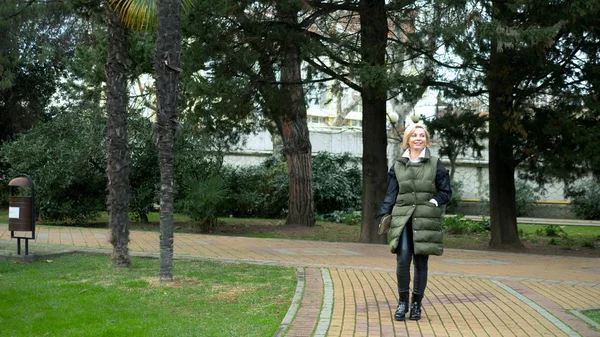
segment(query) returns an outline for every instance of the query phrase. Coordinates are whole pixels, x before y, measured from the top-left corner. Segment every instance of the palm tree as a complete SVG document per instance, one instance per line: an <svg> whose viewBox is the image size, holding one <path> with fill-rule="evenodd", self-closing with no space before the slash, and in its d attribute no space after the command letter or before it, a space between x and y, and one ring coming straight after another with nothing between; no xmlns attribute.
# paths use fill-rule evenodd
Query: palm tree
<svg viewBox="0 0 600 337"><path fill-rule="evenodd" d="M274 94L267 95L266 100L284 100L272 105L279 107L275 109L266 109L266 115L274 121L283 140L288 167L289 191L288 214L286 224L301 224L312 227L315 223L314 208L312 192L312 151L306 118L305 98L303 89L300 68L300 46L298 41L291 41L287 35L284 41L279 41L284 48L280 60L280 69L281 81L273 80L276 76L271 73L274 66L270 63L263 68L268 69L268 76L272 76L271 87L267 91ZM154 1L130 0L113 0L114 4L121 9L122 15L129 26L140 28L145 27L152 27L156 9ZM302 1L293 0L288 3L282 4L278 2L275 7L277 19L285 23L292 33L299 26L298 19L298 13L302 6ZM231 12L242 15L238 8ZM161 23L161 17L157 15L159 27ZM258 52L265 47L261 46L257 48ZM244 17L242 21L246 23L248 18ZM157 53L159 47L157 42Z"/></svg>
<svg viewBox="0 0 600 337"><path fill-rule="evenodd" d="M110 217L111 236L110 241L113 246L112 261L116 267L129 267L131 262L128 250L130 224L128 214L129 192L129 173L130 169L128 148L127 119L128 92L127 87L128 62L127 58L129 45L126 31L117 14L110 6L106 6L105 10L108 29L108 53L105 68L107 88L108 148L107 168Z"/></svg>
<svg viewBox="0 0 600 337"><path fill-rule="evenodd" d="M181 0L160 0L138 3L134 0L112 0L111 3L116 9L120 10L121 16L128 25L139 29L153 27L156 21L157 34L154 65L157 94L157 130L160 176L160 267L159 276L161 281L173 281L173 222L174 200L174 136L177 125L177 93L179 80L182 33L182 28L181 14L182 4Z"/></svg>
<svg viewBox="0 0 600 337"><path fill-rule="evenodd" d="M180 70L180 60L182 36L181 5L181 0L156 0L158 17L157 36L155 51L155 70L158 108L157 115L157 125L160 178L160 270L159 275L161 281L173 281L173 222L174 200L174 136L177 125L177 92Z"/></svg>

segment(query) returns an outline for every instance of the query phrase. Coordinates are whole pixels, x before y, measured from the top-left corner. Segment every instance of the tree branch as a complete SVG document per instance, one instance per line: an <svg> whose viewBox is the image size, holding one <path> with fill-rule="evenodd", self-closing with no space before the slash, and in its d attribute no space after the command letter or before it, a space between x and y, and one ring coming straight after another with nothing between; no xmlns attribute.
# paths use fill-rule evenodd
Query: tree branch
<svg viewBox="0 0 600 337"><path fill-rule="evenodd" d="M358 85L352 81L348 79L347 74L339 74L330 68L324 65L318 64L310 58L306 57L304 61L318 69L320 71L331 76L331 79L336 79L342 82L351 88L357 91L362 93L362 87Z"/></svg>
<svg viewBox="0 0 600 337"><path fill-rule="evenodd" d="M423 86L427 86L440 87L452 89L457 92L465 96L471 97L475 97L479 96L488 92L488 89L481 89L476 91L472 91L468 90L461 86L453 83L447 82L436 81L428 79L425 79L422 84Z"/></svg>

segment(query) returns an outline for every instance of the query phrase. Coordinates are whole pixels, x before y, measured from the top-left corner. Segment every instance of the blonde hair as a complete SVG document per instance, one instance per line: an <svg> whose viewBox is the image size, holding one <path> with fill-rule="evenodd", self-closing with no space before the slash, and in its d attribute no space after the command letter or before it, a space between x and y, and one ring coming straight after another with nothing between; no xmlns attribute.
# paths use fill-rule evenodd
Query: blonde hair
<svg viewBox="0 0 600 337"><path fill-rule="evenodd" d="M407 126L404 132L402 144L402 149L405 150L409 148L408 142L413 133L419 128L423 129L425 132L426 137L425 146L429 146L430 140L430 135L428 131L425 126L426 125L420 124L409 124L411 125Z"/></svg>

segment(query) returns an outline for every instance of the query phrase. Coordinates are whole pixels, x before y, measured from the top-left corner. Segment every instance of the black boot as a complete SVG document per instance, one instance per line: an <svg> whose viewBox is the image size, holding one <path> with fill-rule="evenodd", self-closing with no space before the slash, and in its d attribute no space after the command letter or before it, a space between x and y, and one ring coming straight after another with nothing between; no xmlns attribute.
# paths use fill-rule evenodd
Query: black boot
<svg viewBox="0 0 600 337"><path fill-rule="evenodd" d="M421 303L423 298L423 294L418 295L413 293L412 297L412 301L410 311L409 319L412 320L420 320L421 318Z"/></svg>
<svg viewBox="0 0 600 337"><path fill-rule="evenodd" d="M404 321L405 319L406 314L408 310L408 306L409 294L408 292L404 293L400 293L400 297L398 306L396 311L394 315L395 320L400 321Z"/></svg>

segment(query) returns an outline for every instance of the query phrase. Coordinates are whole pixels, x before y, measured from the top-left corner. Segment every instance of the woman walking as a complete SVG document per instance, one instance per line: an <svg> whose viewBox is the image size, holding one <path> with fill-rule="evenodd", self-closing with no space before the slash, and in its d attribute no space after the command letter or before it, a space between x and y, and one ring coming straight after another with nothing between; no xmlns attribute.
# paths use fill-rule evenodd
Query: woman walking
<svg viewBox="0 0 600 337"><path fill-rule="evenodd" d="M414 259L414 275L409 320L417 320L421 319L421 305L427 283L429 255L443 255L443 241L441 217L443 212L440 207L450 201L452 194L448 172L437 157L431 155L429 147L430 136L424 125L412 124L407 127L404 133L402 145L404 152L401 158L393 164L388 173L386 195L379 214L380 231L387 232L387 237L391 252L396 254L399 303L393 318L399 321L403 321L409 309L408 303L410 290L410 263Z"/></svg>

